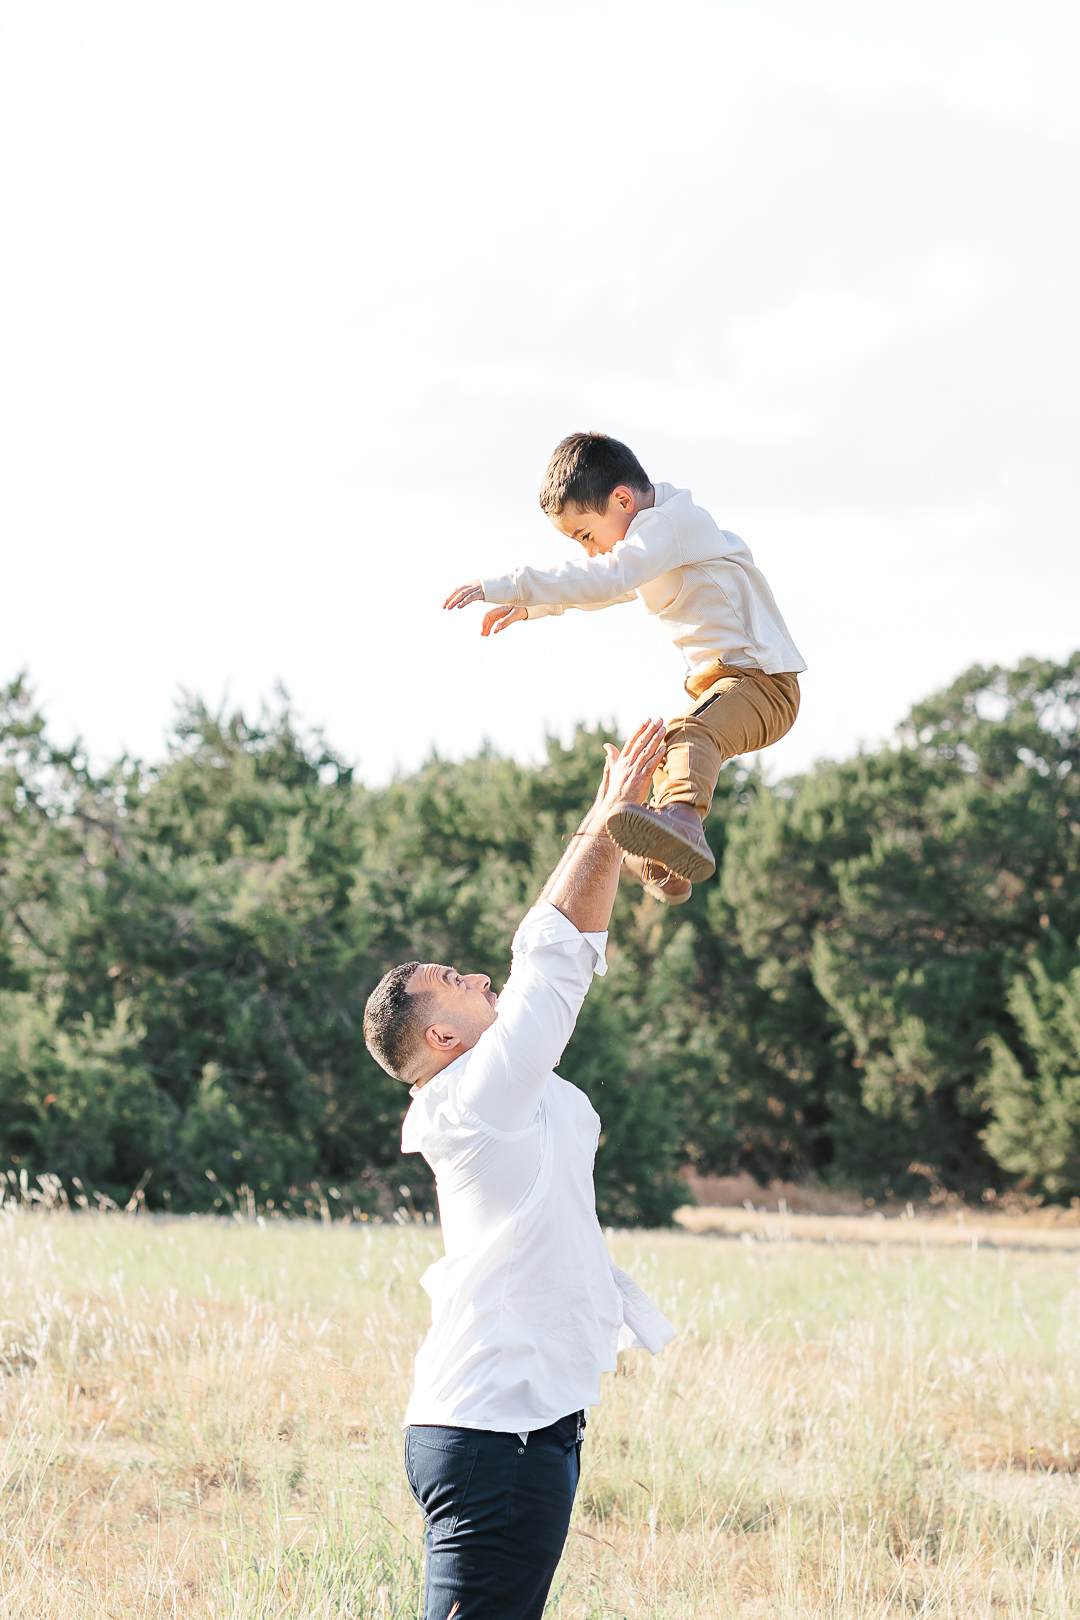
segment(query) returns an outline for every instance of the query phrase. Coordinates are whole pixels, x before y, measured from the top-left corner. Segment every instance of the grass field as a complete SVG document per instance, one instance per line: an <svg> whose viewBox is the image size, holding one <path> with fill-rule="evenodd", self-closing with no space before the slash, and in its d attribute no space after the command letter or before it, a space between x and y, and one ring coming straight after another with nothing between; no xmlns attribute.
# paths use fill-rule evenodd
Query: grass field
<svg viewBox="0 0 1080 1620"><path fill-rule="evenodd" d="M613 1234L612 1250L680 1326L679 1339L659 1357L625 1354L590 1421L575 1519L548 1613L565 1617L638 1617L1075 1616L1080 1613L1080 1282L1075 1256L723 1241L673 1233ZM12 1213L0 1221L0 1354L3 1444L0 1597L4 1616L415 1617L421 1578L421 1524L403 1478L399 1424L427 1306L416 1279L440 1248L437 1229Z"/></svg>

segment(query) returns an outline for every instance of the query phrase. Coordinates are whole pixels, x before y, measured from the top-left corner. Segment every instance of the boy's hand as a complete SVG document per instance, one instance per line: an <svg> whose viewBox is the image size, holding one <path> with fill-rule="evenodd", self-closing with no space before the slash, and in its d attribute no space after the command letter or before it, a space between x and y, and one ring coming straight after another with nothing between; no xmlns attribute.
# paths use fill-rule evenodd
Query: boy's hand
<svg viewBox="0 0 1080 1620"><path fill-rule="evenodd" d="M444 609L460 608L477 601L483 601L484 597L482 581L477 579L455 589L443 603Z"/></svg>
<svg viewBox="0 0 1080 1620"><path fill-rule="evenodd" d="M485 637L493 633L498 633L514 623L526 620L528 615L527 608L519 605L493 607L484 616L481 628L481 635Z"/></svg>

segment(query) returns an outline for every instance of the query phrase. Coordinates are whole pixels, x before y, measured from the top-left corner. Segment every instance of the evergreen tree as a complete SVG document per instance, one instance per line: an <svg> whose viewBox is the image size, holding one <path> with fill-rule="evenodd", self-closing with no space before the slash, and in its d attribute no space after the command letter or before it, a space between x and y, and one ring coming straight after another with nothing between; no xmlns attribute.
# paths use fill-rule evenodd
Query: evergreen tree
<svg viewBox="0 0 1080 1620"><path fill-rule="evenodd" d="M1079 654L1063 667L1028 659L1014 671L976 668L913 711L896 748L818 769L770 794L760 793L733 829L722 891L736 918L744 950L758 965L758 983L776 999L781 1065L792 1075L807 1073L807 1091L827 1114L831 1174L843 1182L922 1192L928 1181L973 1193L1004 1180L983 1136L990 1096L982 1090L989 1037L1012 1040L1016 1026L1006 993L1020 962L1046 935L1073 938L1080 929L1080 778L1077 727ZM806 1024L783 1010L791 999L806 1010Z"/></svg>
<svg viewBox="0 0 1080 1620"><path fill-rule="evenodd" d="M1032 955L1026 973L1016 976L1009 990L1008 1005L1016 1026L1022 1058L997 1034L990 1036L991 1064L983 1089L993 1115L984 1135L987 1149L1004 1171L1022 1177L1024 1184L1053 1198L1080 1197L1080 961L1073 953L1071 964L1060 951L1050 963Z"/></svg>
<svg viewBox="0 0 1080 1620"><path fill-rule="evenodd" d="M303 1203L315 1183L369 1209L433 1201L425 1167L398 1150L406 1093L368 1058L360 1035L364 998L387 967L408 957L443 960L505 980L511 938L592 797L609 734L583 730L528 769L487 750L459 764L437 758L381 791L368 791L319 735L300 735L284 702L256 722L186 704L164 759L153 767L123 758L96 775L79 749L54 749L24 679L0 693L0 1159L13 1173L60 1173L123 1202L149 1170L148 1201L193 1210L229 1202L245 1184L260 1202ZM560 1069L589 1092L604 1120L596 1180L603 1220L662 1222L682 1196L676 1167L825 1179L869 1192L979 1191L1017 1178L1055 1198L1078 1189L1077 972L1070 945L1080 934L1080 654L1062 666L1028 660L1013 670L976 668L916 709L894 745L769 788L735 762L723 771L707 829L721 876L674 910L623 884L612 916L609 975L594 985Z"/></svg>

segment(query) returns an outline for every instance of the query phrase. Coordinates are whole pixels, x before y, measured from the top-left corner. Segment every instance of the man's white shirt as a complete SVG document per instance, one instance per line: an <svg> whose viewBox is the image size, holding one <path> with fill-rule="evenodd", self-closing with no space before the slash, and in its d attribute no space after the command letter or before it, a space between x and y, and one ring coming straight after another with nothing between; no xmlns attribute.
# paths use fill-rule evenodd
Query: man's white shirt
<svg viewBox="0 0 1080 1620"><path fill-rule="evenodd" d="M417 1089L401 1131L403 1152L422 1152L436 1178L445 1253L420 1279L432 1302L432 1326L416 1358L415 1384L404 1422L525 1433L599 1401L600 1374L617 1366L617 1349L638 1346L656 1352L674 1336L674 1329L641 1290L611 1263L595 1210L593 1166L601 1122L584 1093L552 1072L569 1040L592 977L606 972L606 933L581 933L554 907L542 901L529 912L514 937L512 971L498 1002L498 1017L471 1050Z"/></svg>

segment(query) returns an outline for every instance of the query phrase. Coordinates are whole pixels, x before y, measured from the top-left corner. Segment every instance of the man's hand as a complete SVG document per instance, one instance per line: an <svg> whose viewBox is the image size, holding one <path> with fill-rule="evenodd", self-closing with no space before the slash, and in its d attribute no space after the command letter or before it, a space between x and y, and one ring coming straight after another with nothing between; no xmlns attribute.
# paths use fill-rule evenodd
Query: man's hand
<svg viewBox="0 0 1080 1620"><path fill-rule="evenodd" d="M622 854L606 831L606 818L618 804L643 803L648 794L653 773L665 754L665 722L651 719L640 726L621 751L605 743L606 761L596 800L541 895L583 932L606 931L618 886Z"/></svg>
<svg viewBox="0 0 1080 1620"><path fill-rule="evenodd" d="M481 628L481 634L484 638L493 633L499 633L513 623L526 620L528 616L527 608L519 605L511 606L494 606L484 616Z"/></svg>
<svg viewBox="0 0 1080 1620"><path fill-rule="evenodd" d="M602 828L609 813L620 803L643 804L648 797L653 773L666 753L665 734L666 729L664 720L648 720L642 724L619 752L611 743L604 744L606 757L604 773L593 809L587 820L594 831Z"/></svg>
<svg viewBox="0 0 1080 1620"><path fill-rule="evenodd" d="M463 607L477 601L483 601L484 597L482 581L478 579L456 588L443 603L443 608L448 610Z"/></svg>

